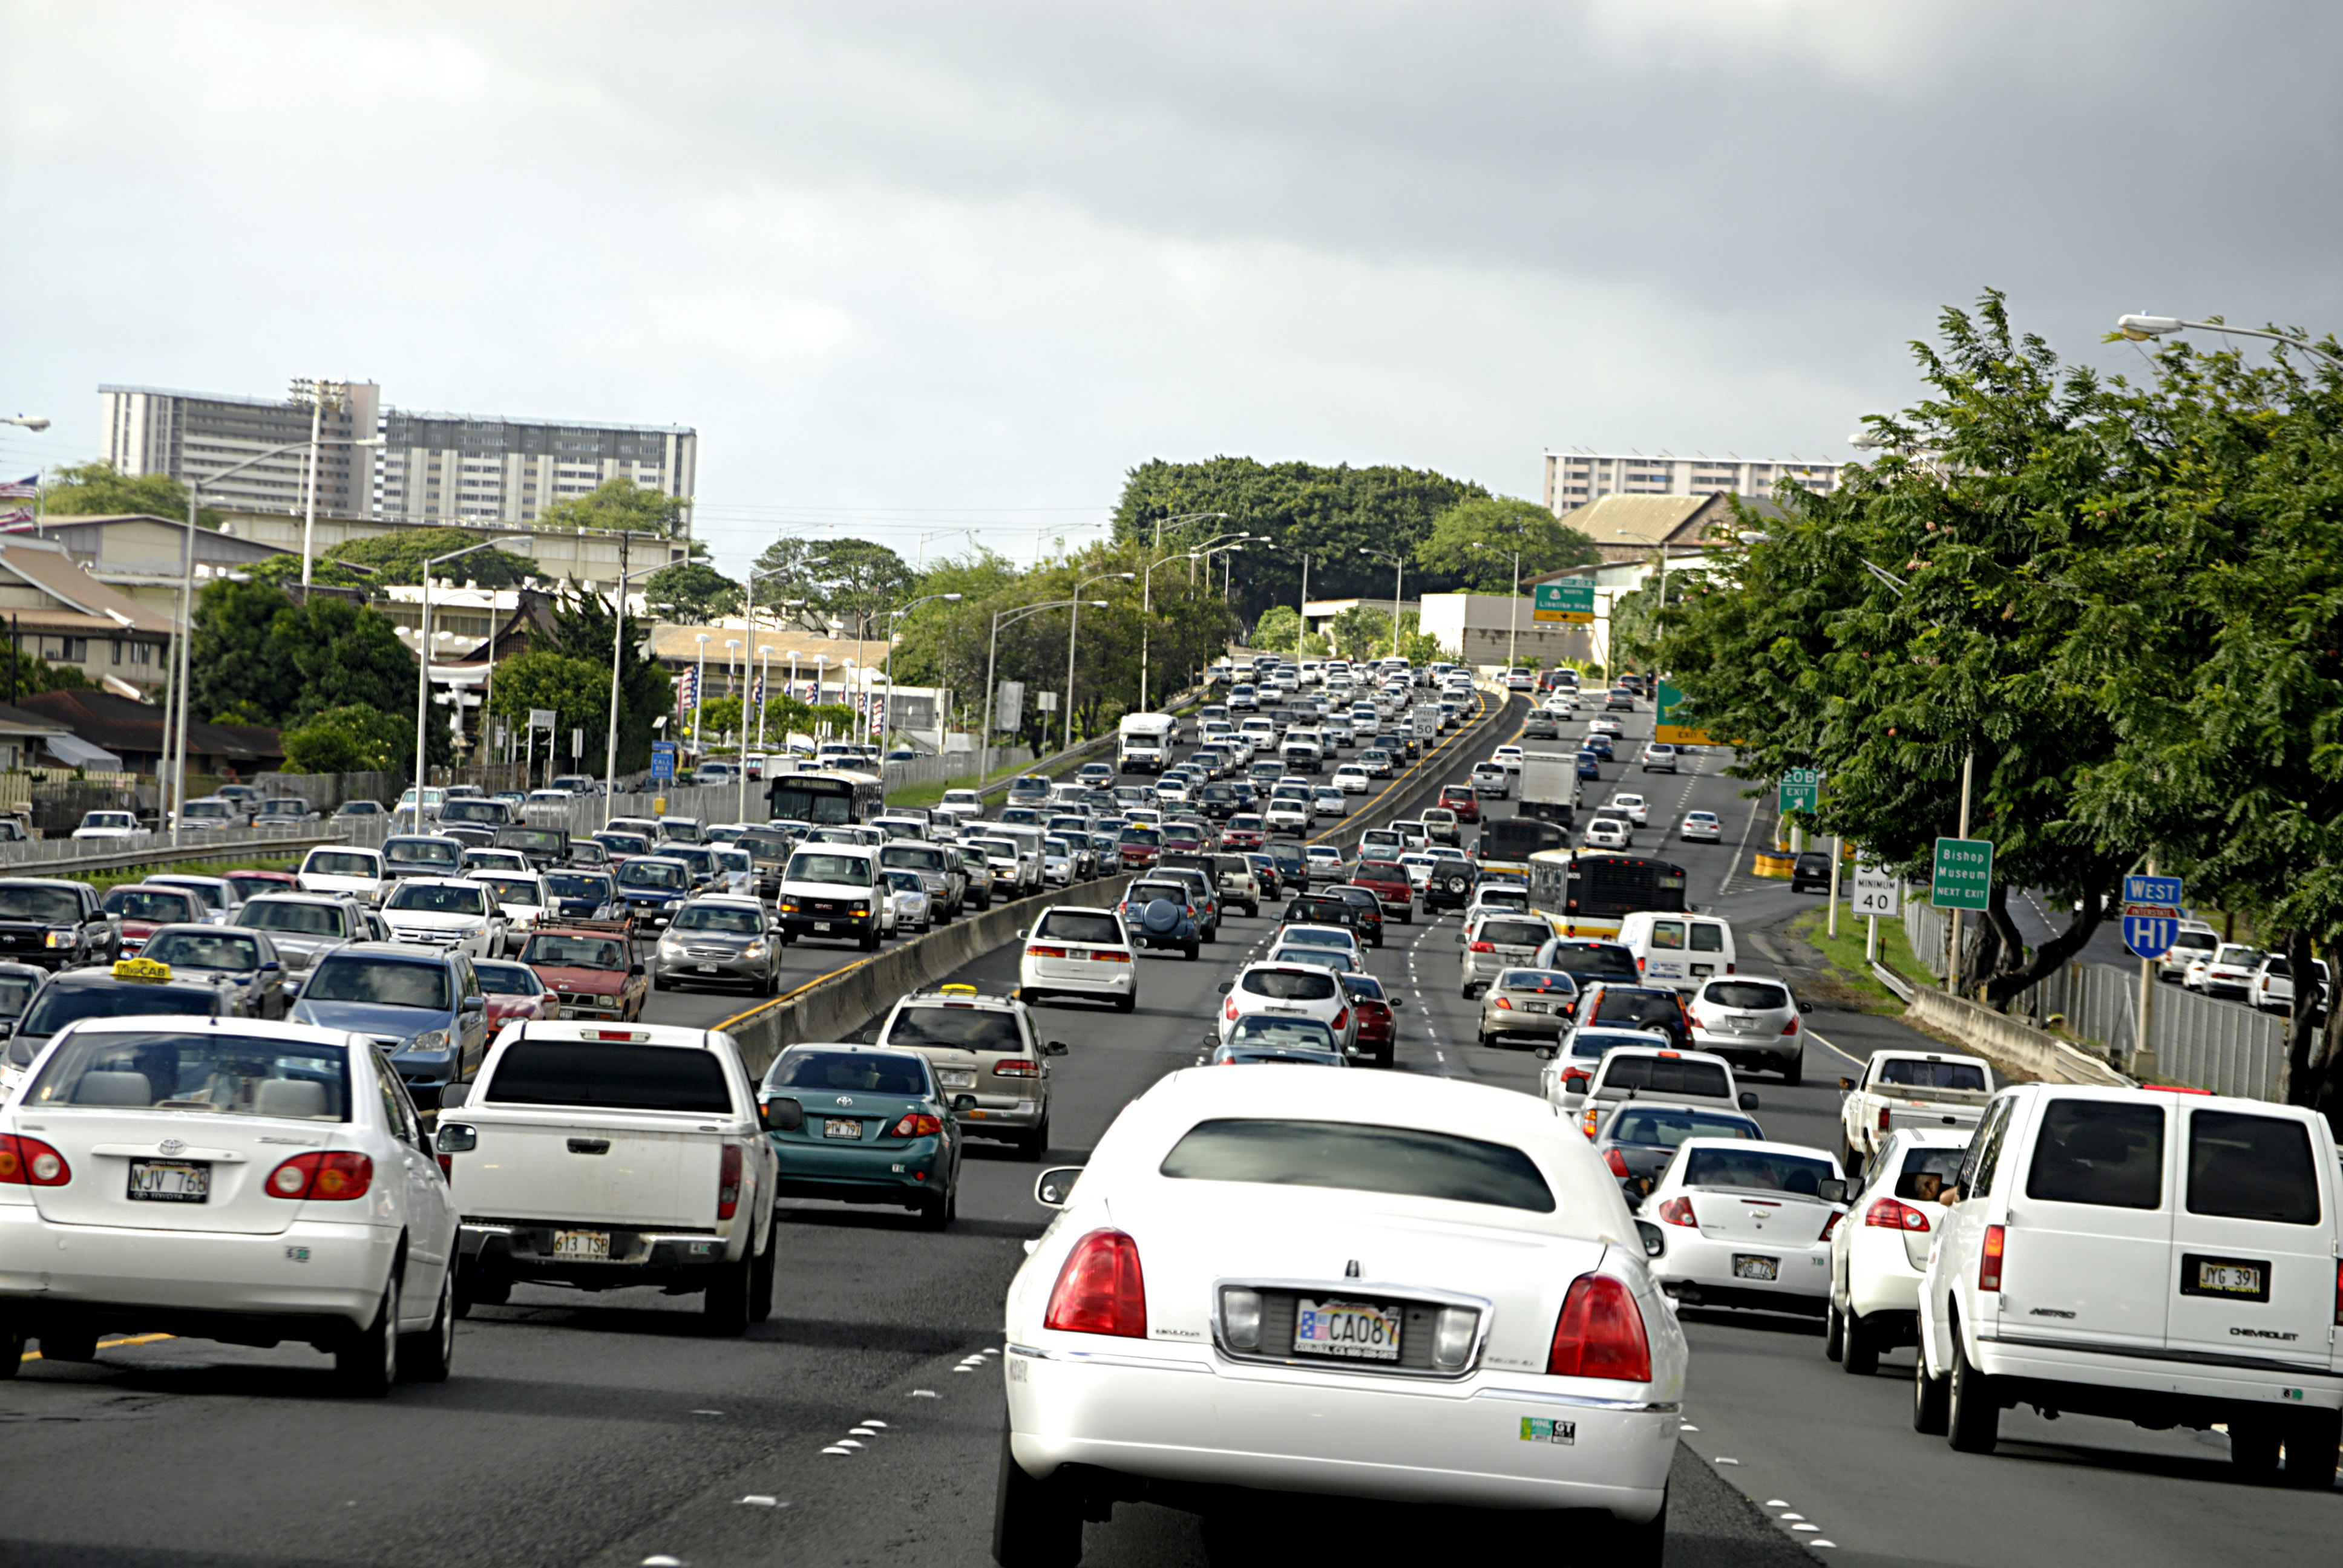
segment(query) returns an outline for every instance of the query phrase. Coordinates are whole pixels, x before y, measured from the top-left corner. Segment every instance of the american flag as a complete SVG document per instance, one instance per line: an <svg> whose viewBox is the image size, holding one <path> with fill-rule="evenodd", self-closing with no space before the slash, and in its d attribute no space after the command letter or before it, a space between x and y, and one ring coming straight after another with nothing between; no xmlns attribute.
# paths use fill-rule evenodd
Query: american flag
<svg viewBox="0 0 2343 1568"><path fill-rule="evenodd" d="M12 499L34 499L38 494L38 472L19 481L0 483L0 498Z"/></svg>
<svg viewBox="0 0 2343 1568"><path fill-rule="evenodd" d="M762 676L759 676L753 684L751 699L751 706L761 707L765 702L765 681Z"/></svg>
<svg viewBox="0 0 2343 1568"><path fill-rule="evenodd" d="M33 512L20 508L0 516L0 528L10 528L31 525L36 520Z"/></svg>
<svg viewBox="0 0 2343 1568"><path fill-rule="evenodd" d="M698 707L698 673L696 668L688 666L682 672L678 688L678 705L680 709L690 710Z"/></svg>

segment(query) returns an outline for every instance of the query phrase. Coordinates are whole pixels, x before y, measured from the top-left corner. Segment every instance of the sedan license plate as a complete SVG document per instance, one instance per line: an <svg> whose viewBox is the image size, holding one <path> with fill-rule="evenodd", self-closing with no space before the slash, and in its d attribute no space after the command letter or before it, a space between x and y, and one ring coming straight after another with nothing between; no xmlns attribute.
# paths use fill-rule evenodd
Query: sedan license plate
<svg viewBox="0 0 2343 1568"><path fill-rule="evenodd" d="M951 1088L970 1089L974 1087L977 1075L973 1070L946 1070L938 1074L945 1087Z"/></svg>
<svg viewBox="0 0 2343 1568"><path fill-rule="evenodd" d="M1778 1280L1779 1259L1774 1257L1744 1254L1734 1254L1733 1266L1735 1277L1741 1279L1772 1282Z"/></svg>
<svg viewBox="0 0 2343 1568"><path fill-rule="evenodd" d="M850 1118L830 1118L824 1121L824 1135L826 1139L845 1140L860 1140L862 1134L860 1121Z"/></svg>
<svg viewBox="0 0 2343 1568"><path fill-rule="evenodd" d="M1397 1362L1400 1352L1401 1314L1398 1310L1366 1303L1300 1298L1298 1302L1292 1349L1298 1353L1379 1362Z"/></svg>
<svg viewBox="0 0 2343 1568"><path fill-rule="evenodd" d="M1551 1013L1551 1002L1532 1000L1523 1003L1524 1010L1534 1013Z"/></svg>
<svg viewBox="0 0 2343 1568"><path fill-rule="evenodd" d="M556 1231L553 1234L553 1257L562 1260L607 1261L610 1255L610 1237L608 1232L595 1231Z"/></svg>
<svg viewBox="0 0 2343 1568"><path fill-rule="evenodd" d="M202 1203L208 1202L211 1166L206 1162L164 1161L131 1161L126 1196L131 1201Z"/></svg>

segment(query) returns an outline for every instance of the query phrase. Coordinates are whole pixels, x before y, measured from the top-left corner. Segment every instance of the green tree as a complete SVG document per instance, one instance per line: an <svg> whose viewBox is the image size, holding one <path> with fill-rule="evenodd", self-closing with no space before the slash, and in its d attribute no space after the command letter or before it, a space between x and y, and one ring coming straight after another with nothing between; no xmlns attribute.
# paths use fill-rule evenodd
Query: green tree
<svg viewBox="0 0 2343 1568"><path fill-rule="evenodd" d="M824 540L787 538L769 545L757 558L756 571L773 575L759 578L759 601L776 606L797 602L800 618L812 624L826 617L836 617L863 629L863 636L881 635L883 612L919 596L913 591L920 579L900 555L885 545L857 538Z"/></svg>
<svg viewBox="0 0 2343 1568"><path fill-rule="evenodd" d="M399 718L367 707L348 706L321 709L297 728L286 729L281 736L288 772L319 774L391 769L402 763L412 749L412 725Z"/></svg>
<svg viewBox="0 0 2343 1568"><path fill-rule="evenodd" d="M545 528L641 532L672 538L680 532L685 502L658 490L638 486L624 477L606 480L588 495L554 503L541 511L535 526Z"/></svg>
<svg viewBox="0 0 2343 1568"><path fill-rule="evenodd" d="M1248 646L1266 651L1293 651L1299 648L1302 633L1302 622L1299 612L1291 605L1276 605L1262 612L1248 639Z"/></svg>
<svg viewBox="0 0 2343 1568"><path fill-rule="evenodd" d="M42 486L39 509L45 515L75 515L79 516L143 514L177 519L187 517L186 486L165 474L124 475L110 463L103 460L57 467L54 478ZM223 514L210 507L202 508L197 526L216 530L224 521Z"/></svg>
<svg viewBox="0 0 2343 1568"><path fill-rule="evenodd" d="M481 541L478 532L457 528L408 528L369 538L351 540L327 552L326 560L354 563L372 568L377 576L364 580L376 584L419 585L426 561L458 551ZM439 572L456 580L476 582L484 588L513 588L538 575L536 565L528 558L493 547L444 564Z"/></svg>
<svg viewBox="0 0 2343 1568"><path fill-rule="evenodd" d="M0 703L52 690L96 689L100 683L91 681L80 669L68 666L55 666L33 655L20 652L0 635Z"/></svg>
<svg viewBox="0 0 2343 1568"><path fill-rule="evenodd" d="M621 696L618 765L622 772L648 767L655 720L673 710L673 682L665 669L648 656L649 623L638 617L626 620L626 655L618 661ZM545 641L546 650L597 668L602 693L598 734L608 737L608 700L616 620L610 602L598 595L572 594L556 598L552 607L553 629ZM498 665L498 697L503 696L503 672L509 665Z"/></svg>
<svg viewBox="0 0 2343 1568"><path fill-rule="evenodd" d="M608 664L538 649L508 658L497 666L494 693L487 707L489 715L504 723L513 736L523 736L531 709L550 709L556 716L554 733L557 750L566 757L572 729L584 729L589 754L598 758L603 754L608 715L609 671ZM538 753L543 755L543 742L538 742Z"/></svg>
<svg viewBox="0 0 2343 1568"><path fill-rule="evenodd" d="M668 619L692 624L704 624L721 617L739 615L742 608L742 586L699 561L680 562L649 576L642 584L646 601Z"/></svg>
<svg viewBox="0 0 2343 1568"><path fill-rule="evenodd" d="M1415 565L1429 577L1473 592L1504 595L1513 592L1516 555L1521 581L1601 558L1594 541L1535 502L1503 497L1475 497L1459 502L1438 515L1428 536L1415 548Z"/></svg>
<svg viewBox="0 0 2343 1568"><path fill-rule="evenodd" d="M1340 657L1353 659L1379 657L1389 651L1393 622L1388 610L1359 603L1341 612L1332 618L1328 628L1333 650Z"/></svg>
<svg viewBox="0 0 2343 1568"><path fill-rule="evenodd" d="M191 657L194 709L223 722L264 723L294 729L327 709L357 707L397 718L400 738L395 765L412 767L412 722L417 679L415 658L398 640L394 624L377 610L337 595L319 595L297 604L280 588L263 583L223 578L207 585L198 598ZM445 727L435 723L426 729L431 761L441 764L453 755Z"/></svg>

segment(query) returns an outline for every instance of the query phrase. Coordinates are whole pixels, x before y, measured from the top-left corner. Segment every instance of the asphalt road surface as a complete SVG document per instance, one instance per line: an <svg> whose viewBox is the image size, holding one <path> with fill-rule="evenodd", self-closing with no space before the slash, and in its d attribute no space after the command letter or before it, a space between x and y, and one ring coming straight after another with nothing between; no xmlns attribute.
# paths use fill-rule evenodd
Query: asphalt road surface
<svg viewBox="0 0 2343 1568"><path fill-rule="evenodd" d="M985 1563L1002 1405L998 1355L1001 1292L1046 1216L1029 1198L1036 1166L981 1141L970 1144L958 1222L940 1235L914 1231L909 1215L814 1203L786 1205L775 1314L739 1341L702 1337L696 1298L630 1291L591 1298L529 1286L459 1325L454 1379L360 1403L330 1395L326 1359L304 1349L250 1351L175 1339L115 1345L85 1367L32 1362L0 1392L0 1564L977 1564ZM2221 1438L2011 1412L1996 1454L1964 1456L1908 1427L1908 1351L1858 1380L1823 1359L1815 1322L1694 1309L1684 1315L1696 1353L1671 1502L1671 1563L1785 1564L1808 1553L1830 1561L1962 1565L2333 1563L2343 1499L2233 1483ZM1071 1044L1052 1075L1054 1161L1077 1160L1128 1100L1196 1058L1220 980L1268 935L1269 920L1240 920L1198 961L1147 957L1135 1015L1067 1007L1043 1012L1045 1035ZM1655 828L1636 837L1687 866L1694 903L1735 921L1745 972L1805 973L1783 922L1815 901L1745 875L1761 821L1712 754L1675 779L1609 766L1589 805L1621 789L1650 797ZM1405 998L1398 1068L1534 1090L1533 1057L1473 1044L1474 1007L1459 998L1454 920L1417 915L1371 965ZM1897 1022L1816 1005L1803 1088L1755 1078L1768 1135L1835 1148L1835 1077L1871 1050L1916 1039ZM1085 1534L1089 1565L1192 1564L1205 1561L1194 1520L1157 1507L1125 1506ZM749 1004L732 998L659 993L652 1020L710 1024ZM1656 829L1694 806L1725 817L1725 844L1684 847ZM855 956L799 946L789 954L793 984ZM1014 977L1005 950L974 962L964 975L1000 985Z"/></svg>

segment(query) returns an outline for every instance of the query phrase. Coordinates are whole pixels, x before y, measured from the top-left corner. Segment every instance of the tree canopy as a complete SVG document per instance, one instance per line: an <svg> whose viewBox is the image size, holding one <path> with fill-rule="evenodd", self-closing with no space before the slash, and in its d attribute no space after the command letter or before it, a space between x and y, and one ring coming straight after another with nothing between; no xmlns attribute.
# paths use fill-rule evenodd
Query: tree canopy
<svg viewBox="0 0 2343 1568"><path fill-rule="evenodd" d="M911 591L919 578L896 551L882 544L852 538L824 540L786 537L770 545L759 556L755 568L760 575L759 602L781 607L794 602L801 608L790 612L814 621L831 616L866 628L865 635L881 635L883 612L918 596Z"/></svg>
<svg viewBox="0 0 2343 1568"><path fill-rule="evenodd" d="M124 475L108 461L101 460L56 467L52 479L41 486L39 509L43 514L85 516L142 514L180 519L186 518L188 498L186 485L166 474ZM202 508L197 526L216 530L225 521L222 513L208 505Z"/></svg>
<svg viewBox="0 0 2343 1568"><path fill-rule="evenodd" d="M700 561L684 561L649 575L642 583L647 604L668 619L689 623L705 623L721 617L739 615L742 608L742 586Z"/></svg>
<svg viewBox="0 0 2343 1568"><path fill-rule="evenodd" d="M222 722L266 724L297 730L327 710L355 707L395 718L398 740L393 766L411 768L417 674L415 658L398 640L393 623L380 612L338 595L317 595L297 603L277 586L229 578L213 581L199 595L190 650L193 709ZM426 729L433 762L445 761L453 751L443 722Z"/></svg>
<svg viewBox="0 0 2343 1568"><path fill-rule="evenodd" d="M475 530L451 528L406 528L369 538L350 540L326 552L325 560L373 568L374 576L359 579L372 585L419 585L426 562L479 543L482 536ZM476 582L483 588L513 588L538 575L535 564L528 558L492 547L444 564L436 574L442 579Z"/></svg>
<svg viewBox="0 0 2343 1568"><path fill-rule="evenodd" d="M685 502L658 490L636 485L631 479L621 477L606 480L588 495L553 503L540 512L535 526L543 528L640 532L673 538L681 528Z"/></svg>
<svg viewBox="0 0 2343 1568"><path fill-rule="evenodd" d="M1601 555L1594 541L1537 503L1513 498L1475 498L1459 502L1440 514L1415 552L1415 565L1430 578L1478 593L1509 595L1513 591L1517 558L1520 580L1598 560Z"/></svg>

